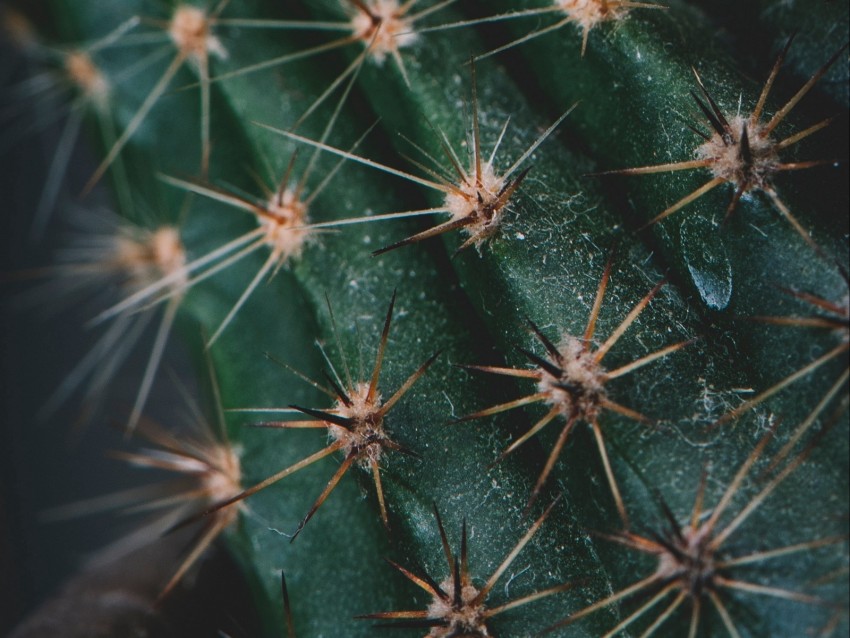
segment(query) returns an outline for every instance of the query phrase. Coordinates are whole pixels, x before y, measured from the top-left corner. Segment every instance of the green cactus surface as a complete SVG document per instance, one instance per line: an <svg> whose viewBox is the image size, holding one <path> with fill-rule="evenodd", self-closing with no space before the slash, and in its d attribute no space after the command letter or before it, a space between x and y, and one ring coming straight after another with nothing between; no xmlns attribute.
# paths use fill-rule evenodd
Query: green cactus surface
<svg viewBox="0 0 850 638"><path fill-rule="evenodd" d="M766 0L753 3L597 0L55 0L0 2L4 188L12 215L4 222L9 356L6 416L10 433L0 512L9 511L10 559L25 591L5 622L15 636L120 636L140 616L158 619L132 635L190 635L168 615L205 613L192 635L266 638L621 636L841 636L848 626L848 348L848 11L845 3ZM138 548L158 554L164 562L135 607L74 620L73 585L42 607L32 608L72 572L105 563L117 597ZM242 576L217 580L206 555L222 546ZM236 606L198 612L210 587ZM93 563L80 558L82 550L102 552ZM175 560L174 537L186 539Z"/></svg>

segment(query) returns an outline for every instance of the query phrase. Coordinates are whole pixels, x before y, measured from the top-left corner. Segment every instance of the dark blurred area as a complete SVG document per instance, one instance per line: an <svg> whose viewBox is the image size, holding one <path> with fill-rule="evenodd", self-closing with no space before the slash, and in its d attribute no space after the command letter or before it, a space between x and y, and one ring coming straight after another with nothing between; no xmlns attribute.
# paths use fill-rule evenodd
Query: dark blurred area
<svg viewBox="0 0 850 638"><path fill-rule="evenodd" d="M46 419L37 418L37 412L90 347L96 331L85 329L86 309L58 305L48 295L37 299L31 292L46 276L53 251L68 233L62 215L68 205L79 205L76 197L96 165L84 130L74 151L45 238L31 239L31 223L68 113L53 117L27 94L28 80L43 70L5 28L10 8L21 11L48 36L53 36L48 3L42 0L0 1L0 301L0 634L18 638L135 636L164 637L259 636L245 581L225 550L214 550L159 609L152 605L192 538L177 533L153 542L111 564L87 569L91 556L133 530L138 521L112 512L60 521L46 521L44 511L157 479L106 456L108 451L129 447L117 424L107 416L81 423L79 404L69 400ZM155 385L149 404L154 420L185 409L185 401L169 382ZM126 411L137 387L137 377L112 383L101 414L108 414L110 404ZM168 355L167 366L184 378L193 376L186 356ZM103 188L86 197L85 207L109 206L110 194ZM147 356L142 346L125 365L140 368Z"/></svg>
<svg viewBox="0 0 850 638"><path fill-rule="evenodd" d="M111 563L77 573L13 629L9 638L112 638L175 638L199 636L256 636L256 629L246 627L234 613L241 613L224 589L240 581L240 574L224 552L215 552L204 561L192 578L183 580L161 605L155 604L163 584L171 575L175 565L179 563L187 547L187 534L174 534Z"/></svg>

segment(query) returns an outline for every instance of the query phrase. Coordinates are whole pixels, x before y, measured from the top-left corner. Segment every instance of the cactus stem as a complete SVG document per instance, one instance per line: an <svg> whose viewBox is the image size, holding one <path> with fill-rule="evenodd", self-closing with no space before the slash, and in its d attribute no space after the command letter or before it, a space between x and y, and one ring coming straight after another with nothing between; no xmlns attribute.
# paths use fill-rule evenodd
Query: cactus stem
<svg viewBox="0 0 850 638"><path fill-rule="evenodd" d="M291 541L295 539L354 463L371 471L379 502L381 518L385 526L390 527L380 479L379 463L386 449L416 456L413 452L390 438L385 430L384 419L391 409L429 368L440 354L436 353L415 370L387 401L383 401L378 387L378 383L389 334L395 300L394 294L387 312L371 377L368 382L349 383L345 390L338 388L336 404L331 409L321 410L293 405L289 406L291 410L308 415L317 420L267 422L261 423L262 427L286 429L297 428L326 428L333 442L318 452L275 474L237 495L221 502L202 513L200 517L206 516L245 499L301 469L337 451L344 452L345 458L292 536ZM199 517L193 517L177 526L191 523Z"/></svg>
<svg viewBox="0 0 850 638"><path fill-rule="evenodd" d="M213 199L254 215L259 229L248 233L188 265L185 271L192 272L216 260L209 257L214 254L225 259L184 284L185 289L237 262L265 244L270 248L269 256L222 321L210 339L207 348L213 345L236 316L251 295L267 275L273 276L292 259L300 256L304 244L314 235L317 228L308 223L308 210L314 198L324 190L336 174L342 162L329 170L309 196L304 197L304 190L315 168L319 150L312 154L300 179L291 183L298 153L293 153L275 191L261 182L261 188L266 192L266 202L254 201L222 189L196 182L161 176L165 183ZM330 135L341 108L348 96L351 86L350 82L341 97L335 111L324 129L322 140ZM152 295L161 288L154 284L143 294ZM133 303L144 298L141 293L133 299ZM350 80L356 79L356 72Z"/></svg>
<svg viewBox="0 0 850 638"><path fill-rule="evenodd" d="M800 379L810 374L828 362L846 352L850 351L850 343L845 342L839 344L828 352L784 378L759 394L723 416L711 425L710 430L736 419L746 412Z"/></svg>

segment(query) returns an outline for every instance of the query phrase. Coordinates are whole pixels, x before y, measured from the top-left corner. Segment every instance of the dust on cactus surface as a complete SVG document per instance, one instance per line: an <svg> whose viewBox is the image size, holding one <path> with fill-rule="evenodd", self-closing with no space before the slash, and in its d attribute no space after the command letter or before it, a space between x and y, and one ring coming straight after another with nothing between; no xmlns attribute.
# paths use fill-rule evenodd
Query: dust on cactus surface
<svg viewBox="0 0 850 638"><path fill-rule="evenodd" d="M767 0L753 2L484 0L0 0L0 186L2 190L3 456L0 498L0 628L14 636L428 636L841 636L850 630L848 581L848 351L848 8L846 3Z"/></svg>

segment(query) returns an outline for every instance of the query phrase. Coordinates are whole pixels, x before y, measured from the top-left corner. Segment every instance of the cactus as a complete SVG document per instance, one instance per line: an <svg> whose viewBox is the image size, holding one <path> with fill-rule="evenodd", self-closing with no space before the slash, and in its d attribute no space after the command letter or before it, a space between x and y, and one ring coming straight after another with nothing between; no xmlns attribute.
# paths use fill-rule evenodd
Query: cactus
<svg viewBox="0 0 850 638"><path fill-rule="evenodd" d="M4 10L10 74L32 78L12 87L11 113L60 113L67 126L20 235L43 233L66 250L45 290L87 295L85 320L101 336L76 367L40 360L59 391L42 382L35 403L70 414L76 396L92 421L118 421L129 446L146 436L145 449L120 453L128 461L180 473L194 488L138 491L152 508L166 495L180 503L146 532L146 543L182 533L193 539L149 602L161 610L197 569L205 548L222 541L242 570L265 636L371 636L379 625L398 636L840 635L847 630L848 366L846 135L847 50L840 40L803 33L789 42L785 2L762 2L759 11L684 2L345 0L182 2L54 0L31 32ZM170 380L164 364L179 341L208 391L190 431L175 430L178 413L156 399ZM59 178L81 121L90 126L100 159L84 175L67 178L78 210L63 219ZM823 2L810 12L847 30L847 10ZM107 182L119 217L98 216L93 203ZM43 78L72 90L68 102L36 89ZM759 41L749 42L731 15L758 22ZM56 228L81 218L83 235L65 240ZM84 445L102 436L102 424L92 423L79 435ZM135 341L145 343L141 357L128 352ZM48 505L74 500L56 493Z"/></svg>

